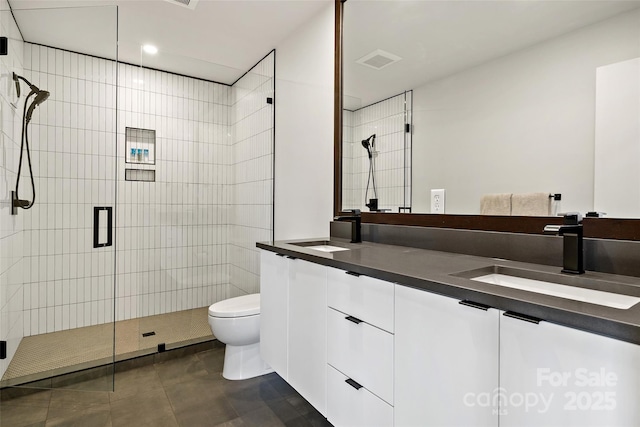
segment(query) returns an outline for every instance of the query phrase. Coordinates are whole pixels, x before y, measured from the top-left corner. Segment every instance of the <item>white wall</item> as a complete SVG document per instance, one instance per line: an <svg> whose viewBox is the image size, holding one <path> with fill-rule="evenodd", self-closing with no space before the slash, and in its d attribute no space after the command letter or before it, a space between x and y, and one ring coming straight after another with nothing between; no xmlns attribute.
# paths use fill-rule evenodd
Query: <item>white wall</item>
<svg viewBox="0 0 640 427"><path fill-rule="evenodd" d="M615 213L615 217L637 218L640 211L640 57L602 67L597 69L595 168L594 210L602 212Z"/></svg>
<svg viewBox="0 0 640 427"><path fill-rule="evenodd" d="M277 46L276 83L275 213L275 236L276 240L309 237L325 237L329 235L329 224L333 215L333 115L334 5L332 4L302 26Z"/></svg>
<svg viewBox="0 0 640 427"><path fill-rule="evenodd" d="M17 216L11 216L11 191L15 189L19 159L22 112L25 96L23 94L15 109L11 104L17 101L15 88L12 78L13 72L23 76L23 41L10 11L6 0L0 0L0 35L8 37L8 55L0 57L0 226L0 340L7 341L7 358L0 361L0 378L3 376L23 336L23 272L24 260L23 255L24 219L28 211L20 210ZM31 200L31 193L23 183L29 183L27 161L24 157L24 166L21 173L20 198ZM23 93L29 91L22 83Z"/></svg>
<svg viewBox="0 0 640 427"><path fill-rule="evenodd" d="M488 193L550 192L562 194L562 211L585 211L593 209L594 166L595 90L596 67L640 56L638 39L640 11L635 11L582 29L415 89L414 94L414 121L413 158L414 212L429 212L429 190L435 188L446 188L446 213L478 213L481 195Z"/></svg>

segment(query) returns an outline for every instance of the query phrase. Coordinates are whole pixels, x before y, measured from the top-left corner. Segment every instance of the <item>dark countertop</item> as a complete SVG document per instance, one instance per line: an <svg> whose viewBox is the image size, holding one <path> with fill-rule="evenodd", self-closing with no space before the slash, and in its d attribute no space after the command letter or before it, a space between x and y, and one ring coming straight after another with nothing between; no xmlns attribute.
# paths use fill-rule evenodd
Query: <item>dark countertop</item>
<svg viewBox="0 0 640 427"><path fill-rule="evenodd" d="M575 276L561 273L558 267L519 262L368 242L353 244L346 240L335 238L319 238L257 243L258 248L303 259L312 262L432 292L459 299L484 304L501 310L514 312L546 321L595 333L640 345L640 302L628 309L619 309L489 284L468 279L462 273L478 269L490 269L496 266L515 269L524 275L530 274L534 278L570 285L640 297L640 278L587 271L584 275ZM331 245L348 248L351 250L326 253L296 245L296 242L329 241Z"/></svg>

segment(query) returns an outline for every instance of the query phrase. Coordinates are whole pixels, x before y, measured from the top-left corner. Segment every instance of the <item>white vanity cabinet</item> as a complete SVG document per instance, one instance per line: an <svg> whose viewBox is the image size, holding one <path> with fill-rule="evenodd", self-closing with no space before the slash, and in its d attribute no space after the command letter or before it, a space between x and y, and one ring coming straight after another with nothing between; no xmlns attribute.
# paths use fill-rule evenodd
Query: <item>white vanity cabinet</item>
<svg viewBox="0 0 640 427"><path fill-rule="evenodd" d="M260 298L261 302L260 327L260 350L263 360L268 364L284 379L288 379L287 365L288 337L288 308L289 276L288 261L284 255L274 253L269 251L261 250Z"/></svg>
<svg viewBox="0 0 640 427"><path fill-rule="evenodd" d="M597 426L640 427L640 346L618 340L457 299L269 252L261 251L261 353L265 361L335 426L393 426L572 427Z"/></svg>
<svg viewBox="0 0 640 427"><path fill-rule="evenodd" d="M327 279L326 275L327 267L298 259L289 259L289 290L288 309L289 313L288 334L288 382L310 403L321 413L326 416L326 400L327 390L326 386L327 352Z"/></svg>
<svg viewBox="0 0 640 427"><path fill-rule="evenodd" d="M502 398L500 427L553 426L608 426L629 427L640 426L640 346L587 332L542 321L536 323L502 315L500 319L500 383Z"/></svg>
<svg viewBox="0 0 640 427"><path fill-rule="evenodd" d="M393 426L393 410L394 394L393 387L394 363L393 284L376 279L336 269L329 268L327 272L328 295L327 326L328 397L327 412L328 420L335 426Z"/></svg>
<svg viewBox="0 0 640 427"><path fill-rule="evenodd" d="M415 426L498 426L498 413L490 405L486 405L486 397L492 395L498 387L499 311L477 304L463 305L456 299L396 284L395 289L395 400L394 415L396 427Z"/></svg>
<svg viewBox="0 0 640 427"><path fill-rule="evenodd" d="M326 313L327 308L326 287L326 271L327 267L302 260L263 250L261 254L261 294L260 345L262 358L284 379L321 413L326 416Z"/></svg>

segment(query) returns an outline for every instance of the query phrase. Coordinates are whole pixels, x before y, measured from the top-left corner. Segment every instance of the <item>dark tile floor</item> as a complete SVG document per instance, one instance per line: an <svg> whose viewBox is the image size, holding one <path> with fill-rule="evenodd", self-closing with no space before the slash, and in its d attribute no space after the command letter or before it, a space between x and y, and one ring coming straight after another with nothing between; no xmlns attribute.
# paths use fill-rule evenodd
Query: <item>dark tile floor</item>
<svg viewBox="0 0 640 427"><path fill-rule="evenodd" d="M77 383L72 390L61 388L36 392L19 389L4 389L0 398L0 427L46 426L110 427L219 426L330 426L326 419L275 373L243 381L227 381L221 375L225 348L218 344L213 349L156 363L124 370L118 369L115 375L115 388L113 392L79 390ZM88 381L86 389L96 388Z"/></svg>

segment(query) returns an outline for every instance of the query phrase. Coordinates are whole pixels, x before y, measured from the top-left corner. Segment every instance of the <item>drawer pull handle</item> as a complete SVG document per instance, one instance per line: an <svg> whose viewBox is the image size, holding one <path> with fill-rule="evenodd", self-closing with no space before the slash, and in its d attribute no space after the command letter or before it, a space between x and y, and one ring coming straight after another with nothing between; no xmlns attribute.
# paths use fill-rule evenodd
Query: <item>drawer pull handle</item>
<svg viewBox="0 0 640 427"><path fill-rule="evenodd" d="M356 272L350 271L346 271L346 274L357 277L361 276L361 274Z"/></svg>
<svg viewBox="0 0 640 427"><path fill-rule="evenodd" d="M504 313L503 314L503 315L509 317L520 320L532 323L538 324L543 320L532 316L525 315L518 313L508 311Z"/></svg>
<svg viewBox="0 0 640 427"><path fill-rule="evenodd" d="M275 255L281 257L285 257L285 255L283 255L285 254L275 253Z"/></svg>
<svg viewBox="0 0 640 427"><path fill-rule="evenodd" d="M459 301L459 304L470 307L480 309L486 311L491 307L487 305L466 300L461 300L463 301Z"/></svg>
<svg viewBox="0 0 640 427"><path fill-rule="evenodd" d="M362 323L363 321L355 317L351 316L346 316L345 319L353 323L358 324Z"/></svg>
<svg viewBox="0 0 640 427"><path fill-rule="evenodd" d="M357 390L358 390L363 387L363 386L358 383L352 379L350 378L348 378L345 382Z"/></svg>
<svg viewBox="0 0 640 427"><path fill-rule="evenodd" d="M287 255L286 258L293 260L295 260L298 258L291 256Z"/></svg>

